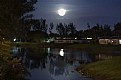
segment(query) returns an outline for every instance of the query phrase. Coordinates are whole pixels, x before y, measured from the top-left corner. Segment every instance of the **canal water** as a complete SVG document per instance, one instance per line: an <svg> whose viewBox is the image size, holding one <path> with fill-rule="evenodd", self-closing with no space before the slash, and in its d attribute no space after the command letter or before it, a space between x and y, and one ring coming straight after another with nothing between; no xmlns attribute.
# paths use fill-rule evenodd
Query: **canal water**
<svg viewBox="0 0 121 80"><path fill-rule="evenodd" d="M19 58L23 64L24 64L27 69L29 73L29 75L25 77L30 80L93 80L89 78L83 75L82 75L75 70L78 66L89 63L93 62L99 59L105 58L106 59L111 58L111 56L100 55L93 55L86 53L88 52L82 51L77 51L69 49L59 49L43 48L23 48L15 47L10 51L12 51L11 54L15 57Z"/></svg>

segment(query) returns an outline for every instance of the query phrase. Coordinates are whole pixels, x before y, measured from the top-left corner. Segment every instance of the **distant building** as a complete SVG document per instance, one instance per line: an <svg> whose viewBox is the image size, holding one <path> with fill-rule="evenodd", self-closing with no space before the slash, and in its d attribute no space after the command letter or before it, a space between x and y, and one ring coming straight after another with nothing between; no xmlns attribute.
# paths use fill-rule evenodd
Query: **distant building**
<svg viewBox="0 0 121 80"><path fill-rule="evenodd" d="M113 36L115 37L103 37L99 38L99 44L108 44L117 45L121 44L121 37Z"/></svg>
<svg viewBox="0 0 121 80"><path fill-rule="evenodd" d="M92 38L84 38L80 39L76 38L70 38L64 37L66 38L57 37L54 39L54 43L89 43L91 39Z"/></svg>

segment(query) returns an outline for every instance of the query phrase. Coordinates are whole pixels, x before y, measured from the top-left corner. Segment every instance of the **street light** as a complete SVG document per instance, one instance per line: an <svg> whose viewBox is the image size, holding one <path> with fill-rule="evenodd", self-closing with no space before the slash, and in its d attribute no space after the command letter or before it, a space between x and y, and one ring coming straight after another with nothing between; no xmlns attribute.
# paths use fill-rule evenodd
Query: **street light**
<svg viewBox="0 0 121 80"><path fill-rule="evenodd" d="M16 39L16 38L14 38L13 40L15 43Z"/></svg>

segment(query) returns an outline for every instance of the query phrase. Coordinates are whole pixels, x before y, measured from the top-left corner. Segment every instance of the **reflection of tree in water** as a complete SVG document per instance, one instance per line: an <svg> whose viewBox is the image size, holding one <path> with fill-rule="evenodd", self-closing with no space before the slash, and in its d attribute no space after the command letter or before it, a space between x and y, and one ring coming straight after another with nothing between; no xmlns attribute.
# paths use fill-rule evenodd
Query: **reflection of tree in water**
<svg viewBox="0 0 121 80"><path fill-rule="evenodd" d="M59 55L59 51L55 52L57 51L53 52L53 53L49 55L50 66L49 67L49 71L52 75L57 76L66 74L68 71L67 67L69 67L67 65L68 61L66 60L68 60L67 56L68 58L67 54L63 54L65 55L63 57Z"/></svg>
<svg viewBox="0 0 121 80"><path fill-rule="evenodd" d="M64 57L63 57L57 55L53 55L57 57L51 57L50 61L49 72L54 75L57 76L58 75L62 75L65 71L65 66L66 64L64 60Z"/></svg>
<svg viewBox="0 0 121 80"><path fill-rule="evenodd" d="M68 68L71 66L71 67L75 66L76 62L80 63L79 62L81 61L90 62L91 59L88 58L91 56L83 52L78 51L76 52L77 51L66 50L68 51L64 50L64 54L65 53L63 57L59 55L59 48L58 50L54 49L51 50L50 49L40 48L22 48L17 52L19 52L17 56L18 56L28 69L44 69L48 70L49 67L49 70L50 74L56 76L63 75L68 76L71 71L72 70ZM51 51L49 53L48 50L50 50Z"/></svg>
<svg viewBox="0 0 121 80"><path fill-rule="evenodd" d="M17 52L15 53L13 52L12 54L16 57L20 59L25 65L26 67L30 69L39 68L43 69L47 67L45 66L47 62L47 58L48 52L47 54L47 49L43 48L20 48L18 49L17 47Z"/></svg>
<svg viewBox="0 0 121 80"><path fill-rule="evenodd" d="M19 52L16 54L16 58L17 57L24 63L26 67L30 69L39 68L40 66L41 69L46 68L45 64L47 63L47 57L48 53L46 51L48 50L41 48L43 49L37 48L28 48L30 49L26 48L28 49L24 48L19 48L21 49L17 51Z"/></svg>
<svg viewBox="0 0 121 80"><path fill-rule="evenodd" d="M27 49L30 50L26 52L25 64L28 68L32 69L41 67L40 68L42 69L47 67L45 65L47 62L47 55L48 55L46 51L46 49L41 49L37 48L33 49L34 48L30 49L31 48Z"/></svg>
<svg viewBox="0 0 121 80"><path fill-rule="evenodd" d="M67 68L70 66L73 66L73 64L75 61L71 59L77 58L75 57L78 55L74 54L73 55L73 51L72 54L68 53L68 51L64 51L64 53L65 53L63 57L59 55L59 51L60 50L56 51L49 55L50 62L49 71L52 75L57 76L61 75L65 75L66 76L70 74L68 73L72 71L71 70Z"/></svg>
<svg viewBox="0 0 121 80"><path fill-rule="evenodd" d="M49 56L50 61L49 72L53 75L58 76L59 75L63 75L68 76L71 72L72 70L68 68L71 66L75 66L76 62L78 62L78 64L83 61L83 65L85 63L91 62L92 61L90 57L94 57L90 55L85 52L81 51L76 51L78 52L69 50L66 51L65 49L65 52L63 53L65 53L63 57L59 56L59 50L58 52L57 50L58 54L55 54L56 52L50 55Z"/></svg>

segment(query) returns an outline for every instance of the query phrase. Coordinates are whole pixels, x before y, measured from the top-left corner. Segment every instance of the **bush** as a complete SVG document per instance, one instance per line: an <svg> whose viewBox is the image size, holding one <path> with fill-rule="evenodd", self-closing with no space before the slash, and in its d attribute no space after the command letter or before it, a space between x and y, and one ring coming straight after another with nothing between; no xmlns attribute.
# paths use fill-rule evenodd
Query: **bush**
<svg viewBox="0 0 121 80"><path fill-rule="evenodd" d="M6 53L0 53L0 80L23 80L25 77L26 71L22 64L20 62L17 58L12 58L12 56L10 54Z"/></svg>

